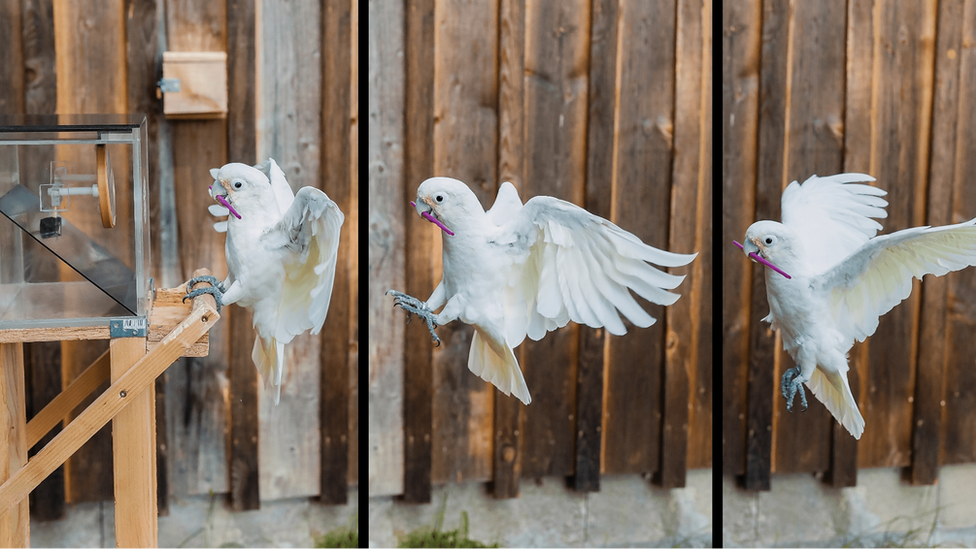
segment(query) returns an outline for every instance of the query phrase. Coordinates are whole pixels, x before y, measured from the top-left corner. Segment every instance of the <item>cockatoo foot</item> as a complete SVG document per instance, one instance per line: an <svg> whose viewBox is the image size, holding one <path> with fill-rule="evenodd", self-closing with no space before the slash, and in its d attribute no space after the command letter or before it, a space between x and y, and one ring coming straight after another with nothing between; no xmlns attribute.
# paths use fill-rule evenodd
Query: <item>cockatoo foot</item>
<svg viewBox="0 0 976 549"><path fill-rule="evenodd" d="M781 380L781 388L783 397L787 400L787 410L791 413L794 398L798 391L802 406L802 411L807 411L808 405L802 383L799 378L801 374L799 367L787 369L784 373Z"/></svg>
<svg viewBox="0 0 976 549"><path fill-rule="evenodd" d="M222 298L223 294L226 290L220 281L215 277L207 274L206 276L194 277L187 282L187 294L182 301L184 302L188 299L192 299L200 295L207 294L212 294L215 300L218 314L222 306ZM213 286L194 290L191 289L199 282L208 282Z"/></svg>
<svg viewBox="0 0 976 549"><path fill-rule="evenodd" d="M441 341L434 330L438 325L434 319L436 314L423 302L418 299L400 292L392 290L388 290L385 294L394 296L394 307L398 306L407 313L407 324L411 319L411 313L415 314L424 319L434 341L436 346L440 345Z"/></svg>

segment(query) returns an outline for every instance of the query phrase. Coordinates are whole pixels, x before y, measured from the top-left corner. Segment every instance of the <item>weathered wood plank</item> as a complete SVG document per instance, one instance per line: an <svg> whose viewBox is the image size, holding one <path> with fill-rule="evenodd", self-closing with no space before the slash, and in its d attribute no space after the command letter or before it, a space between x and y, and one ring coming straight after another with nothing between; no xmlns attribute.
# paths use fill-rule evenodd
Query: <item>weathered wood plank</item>
<svg viewBox="0 0 976 549"><path fill-rule="evenodd" d="M60 394L62 389L61 371L61 344L56 342L24 343L25 372L28 377L28 421ZM35 520L46 521L57 520L65 516L65 488L63 467L59 467L51 476L46 479L31 493L30 510L31 515ZM41 448L61 431L60 420L59 424L38 441L37 449ZM31 451L32 456L37 452Z"/></svg>
<svg viewBox="0 0 976 549"><path fill-rule="evenodd" d="M615 123L618 14L618 2L614 0L603 0L592 3L590 31L590 51L587 126L586 175L584 205L587 210L608 220L612 213L611 193L606 192L613 184L613 164L615 141ZM599 491L603 462L602 458L604 422L604 390L606 334L604 330L580 326L577 378L574 488L578 491Z"/></svg>
<svg viewBox="0 0 976 549"><path fill-rule="evenodd" d="M55 53L53 15L53 6L51 0L29 0L24 2L20 24L23 38L24 112L32 114L53 114L56 110ZM25 367L28 377L28 404L31 409L27 414L31 417L49 403L61 391L61 348L59 343L44 342L24 344ZM33 519L41 521L56 520L64 517L65 507L64 467L60 467L31 493L30 512ZM48 163L54 154L54 147L33 147L21 152L21 173L49 173ZM61 430L58 426L40 442L44 445ZM40 277L51 275L53 280L53 273L35 273Z"/></svg>
<svg viewBox="0 0 976 549"><path fill-rule="evenodd" d="M319 416L321 425L321 500L332 504L345 504L348 496L349 418L348 413L349 391L350 310L350 257L355 251L350 248L350 226L345 226L341 236L333 295L340 298L331 302L329 314L322 332L322 339ZM334 0L323 5L322 21L323 65L322 79L329 85L323 85L322 161L321 165L325 190L345 213L351 209L350 155L350 78L351 2L347 0Z"/></svg>
<svg viewBox="0 0 976 549"><path fill-rule="evenodd" d="M224 321L210 331L210 356L205 358L181 359L168 371L167 400L167 425L171 457L171 492L179 496L213 492L224 493L229 492L228 453L229 403L225 398L228 388L229 322ZM221 166L227 162L227 121L211 121L181 121L168 123L170 136L178 247L181 282L189 279L196 268L207 267L219 277L225 276L224 237L212 230L213 218L205 211L210 199L205 188L212 182L208 169ZM201 2L194 0L166 0L167 51L224 51L227 38L225 1Z"/></svg>
<svg viewBox="0 0 976 549"><path fill-rule="evenodd" d="M744 475L746 468L746 422L751 309L751 263L728 241L741 238L754 219L755 188L757 177L757 147L742 145L758 143L761 26L762 16L760 0L745 2L731 2L723 6L723 42L722 153L723 237L718 247L722 250L722 369L723 405L721 427L723 435L722 460L723 474Z"/></svg>
<svg viewBox="0 0 976 549"><path fill-rule="evenodd" d="M613 221L651 246L668 250L672 175L669 168L673 158L676 1L626 3L621 6L619 34L619 78L617 122L616 178L613 193ZM665 335L667 322L664 307L640 302L645 310L658 321L646 330L638 330L624 320L630 332L627 336L610 339L606 381L605 469L607 473L657 473L660 462L662 417L662 386L665 356Z"/></svg>
<svg viewBox="0 0 976 549"><path fill-rule="evenodd" d="M755 208L753 217L743 227L742 234L752 221L760 219L780 219L780 200L785 181L784 153L786 133L786 120L789 104L787 83L790 6L786 1L777 0L762 3L762 35L760 81L759 152L754 200ZM774 376L778 345L767 325L760 320L768 309L765 290L763 266L749 262L752 267L750 321L750 353L748 367L746 434L746 456L744 485L748 489L768 490L771 466L773 417Z"/></svg>
<svg viewBox="0 0 976 549"><path fill-rule="evenodd" d="M153 257L158 259L166 251L161 248L159 230L161 218L160 201L156 199L160 194L160 169L158 145L159 141L160 107L156 94L157 71L160 52L158 36L158 0L125 0L126 28L126 52L129 111L146 114L148 140L150 207L150 236L153 246ZM168 483L166 411L165 403L166 379L165 374L155 381L156 459L158 490L157 507L160 515L168 515ZM154 264L153 274L158 288L162 284L161 265L169 265L170 261L164 259Z"/></svg>
<svg viewBox="0 0 976 549"><path fill-rule="evenodd" d="M57 84L57 113L124 113L128 111L125 50L124 1L69 0L55 3L53 11ZM67 462L65 468L67 500L73 502L113 499L111 438L107 426ZM65 386L105 350L107 342L78 342L62 342L62 374ZM71 161L77 170L94 169L94 158L78 156L79 151L59 146L57 158ZM100 243L119 251L122 259L131 248L124 232L116 231L105 235ZM116 190L120 219L131 214L131 192L125 185ZM95 226L98 221L85 210L72 210L74 224L82 227ZM125 173L117 168L116 173Z"/></svg>
<svg viewBox="0 0 976 549"><path fill-rule="evenodd" d="M669 250L688 254L697 250L700 243L700 213L698 209L704 166L702 144L705 132L704 115L703 62L705 58L705 36L711 29L704 26L704 0L680 0L677 5L675 66L674 149L672 177ZM698 351L699 327L702 322L700 303L702 271L700 265L704 258L700 254L693 266L671 270L679 274L688 274L679 291L684 297L666 309L667 325L660 462L656 481L666 488L684 487L689 449L690 405L697 376Z"/></svg>
<svg viewBox="0 0 976 549"><path fill-rule="evenodd" d="M0 59L0 82L5 83L0 93L0 114L17 114L25 112L25 96L24 92L25 82L25 72L24 43L22 35L22 7L21 2L4 2L0 7L0 20L7 30L0 39L0 45L5 53Z"/></svg>
<svg viewBox="0 0 976 549"><path fill-rule="evenodd" d="M793 6L791 32L789 39L789 68L784 77L789 78L788 114L785 121L786 142L784 179L804 181L813 174L832 175L842 170L844 94L845 90L845 13L841 10L832 10L823 5L804 3ZM809 408L800 414L801 406L794 407L794 413L787 412L785 400L780 397L779 384L783 372L795 365L793 359L777 345L777 367L773 380L774 393L773 400L774 443L772 460L773 472L795 472L826 471L830 465L830 441L833 418L824 406L810 394ZM823 441L817 445L809 441Z"/></svg>
<svg viewBox="0 0 976 549"><path fill-rule="evenodd" d="M404 64L398 53L404 48L404 3L371 0L368 5L368 96L369 130L368 135L369 197L387 197L383 200L369 200L368 269L369 325L382 327L383 337L369 337L368 362L369 381L368 392L368 492L371 496L398 494L403 492L403 368L404 316L393 309L385 291L404 287L405 250L404 217L407 213L408 199L403 195L404 133L403 108Z"/></svg>
<svg viewBox="0 0 976 549"><path fill-rule="evenodd" d="M265 161L270 156L277 161L295 192L304 186L320 187L346 211L344 206L331 188L333 176L325 171L328 165L322 157L330 141L322 135L323 123L329 121L329 115L323 115L323 96L341 88L342 82L323 77L322 66L337 54L336 47L324 45L322 31L325 15L317 3L279 5L262 3L259 19L257 161ZM259 477L261 498L265 500L318 495L323 482L321 457L322 443L320 414L323 375L333 372L334 367L320 363L320 348L325 349L321 337L303 333L289 344L280 404L274 406L274 391L262 391L259 409ZM323 334L336 332L333 315L342 314L338 290L335 286ZM252 329L245 349L250 349L255 337ZM336 284L340 283L341 266L337 271ZM321 81L322 85L309 85Z"/></svg>
<svg viewBox="0 0 976 549"><path fill-rule="evenodd" d="M526 5L525 84L525 184L522 190L524 200L540 195L552 196L578 204L583 204L585 178L587 95L589 40L589 2L552 2ZM526 382L533 397L533 404L523 411L522 475L527 478L551 475L572 475L575 464L575 406L577 382L577 355L579 325L572 323L563 328L549 333L540 341L525 340L521 347L521 360Z"/></svg>
<svg viewBox="0 0 976 549"><path fill-rule="evenodd" d="M712 194L714 187L712 168L713 135L712 38L712 2L705 2L702 6L702 58L701 62L702 80L702 125L699 157L701 166L699 177L697 223L698 229L695 248L699 255L693 266L695 279L687 295L696 301L698 321L694 328L697 332L697 347L690 385L692 390L689 417L688 453L687 468L712 468L713 458L713 376L713 345L719 345L719 341L713 341L714 311L719 309L713 302L713 280L721 278L721 269L714 270L713 244L714 240L713 225L716 215L713 209Z"/></svg>
<svg viewBox="0 0 976 549"><path fill-rule="evenodd" d="M964 2L945 2L939 4L935 57L935 69L930 163L928 170L929 187L927 201L926 224L934 226L952 223L953 188L961 178L956 171L958 165L956 140L965 140L966 136L957 134L957 124L967 124L958 118L960 106L960 59L955 53L961 50L963 44ZM910 478L913 484L934 484L938 478L945 384L946 355L952 352L947 345L947 293L950 282L958 275L953 274L945 277L928 277L923 286L918 357L919 368L915 387Z"/></svg>
<svg viewBox="0 0 976 549"><path fill-rule="evenodd" d="M229 369L230 385L230 430L229 463L231 507L236 511L260 509L259 438L258 374L250 357L254 334L250 314L240 307L232 308L228 321L230 336ZM228 159L248 164L256 163L257 145L255 58L256 54L256 11L255 0L228 0L227 8L228 94L227 139Z"/></svg>
<svg viewBox="0 0 976 549"><path fill-rule="evenodd" d="M976 352L976 342L972 336L976 320L976 307L973 302L976 295L976 277L970 268L947 277L949 282L946 327L946 362L944 382L944 423L941 464L970 463L976 460L976 442L970 433L976 432L976 371L973 367L972 353ZM958 60L958 107L946 114L957 119L955 134L946 137L952 145L954 157L952 223L971 219L976 213L973 206L976 193L971 183L971 174L976 162L968 147L976 138L976 126L973 122L973 102L976 97L976 56L970 47L965 46L976 40L976 2L966 1L961 19L960 45L952 50L944 52L937 47L937 57L949 56L952 51ZM933 166L940 157L933 148ZM939 129L938 118L934 119L933 133ZM936 93L938 99L940 90L937 86ZM939 112L937 99L936 117Z"/></svg>
<svg viewBox="0 0 976 549"><path fill-rule="evenodd" d="M875 9L877 35L874 44L874 97L872 107L871 173L888 192L888 216L884 224L887 233L924 224L926 192L932 99L931 84L934 68L935 5L890 3L883 9ZM867 426L858 448L860 466L889 467L910 465L912 422L912 399L914 395L917 360L920 298L919 285L917 281L911 296L880 319L877 331L867 342L868 354L866 374L860 378L867 388L860 407Z"/></svg>
<svg viewBox="0 0 976 549"><path fill-rule="evenodd" d="M406 3L405 74L405 100L404 196L413 196L417 184L433 174L434 75L434 0L418 0ZM423 330L412 329L407 332L404 348L404 502L429 503L431 499L433 374L431 362L432 348L429 335ZM426 220L407 211L405 227L406 251L405 293L414 296L430 296L434 286L430 263L433 235Z"/></svg>
<svg viewBox="0 0 976 549"><path fill-rule="evenodd" d="M350 309L349 390L349 400L348 404L350 421L349 464L348 483L358 485L360 404L359 389L359 381L361 374L359 367L359 347L360 335L358 325L360 305L358 289L360 259L360 253L350 253L350 273L357 273L350 277L350 290L349 295ZM359 50L358 46L359 34L359 2L353 1L351 10L350 97L350 181L351 186L350 211L347 215L348 230L350 234L349 250L360 250L359 243L359 151L360 145L358 88L359 78ZM362 137L365 141L365 132Z"/></svg>
<svg viewBox="0 0 976 549"><path fill-rule="evenodd" d="M498 168L499 182L509 181L518 188L524 188L525 95L524 91L525 73L525 0L503 0L500 5L499 77L498 113L499 117L498 154ZM513 498L519 496L519 481L521 474L521 438L520 425L523 405L516 399L507 397L499 391L494 393L493 481L492 492L496 499Z"/></svg>
<svg viewBox="0 0 976 549"><path fill-rule="evenodd" d="M435 50L435 74L446 75L434 81L434 173L454 177L468 184L484 205L493 201L497 187L498 86L498 0L473 3L457 0L445 0L437 4L435 15L435 44L452 44ZM434 400L433 404L432 483L490 480L492 468L492 423L495 388L467 370L467 361L473 329L457 321L437 329L443 344L433 351ZM433 280L439 282L441 269L441 240L439 235L433 238ZM396 206L406 212L408 198L404 197ZM414 323L409 329L421 331L426 329L419 323ZM411 181L403 184L416 188L422 181ZM440 233L436 227L429 225L427 230Z"/></svg>
<svg viewBox="0 0 976 549"><path fill-rule="evenodd" d="M871 173L871 124L874 53L874 34L873 17L874 3L870 0L854 0L848 4L847 33L847 63L844 129L844 172ZM856 485L858 454L858 442L835 421L832 427L832 438L830 474L825 478L835 487ZM864 384L860 382L866 371L866 346L856 344L849 354L850 369L847 376L855 398L863 414Z"/></svg>

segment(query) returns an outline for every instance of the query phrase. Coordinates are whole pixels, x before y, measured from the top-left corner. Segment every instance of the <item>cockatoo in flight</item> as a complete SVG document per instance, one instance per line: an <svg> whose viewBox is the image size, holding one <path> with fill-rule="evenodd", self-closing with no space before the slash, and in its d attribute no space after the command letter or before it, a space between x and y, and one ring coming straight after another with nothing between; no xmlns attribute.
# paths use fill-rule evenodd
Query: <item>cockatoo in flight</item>
<svg viewBox="0 0 976 549"><path fill-rule="evenodd" d="M627 332L617 310L635 325L644 328L656 322L629 293L628 288L652 303L672 305L680 295L666 291L677 287L685 277L664 273L646 262L668 267L688 265L697 255L671 253L648 246L631 233L571 203L548 196L534 197L523 205L513 184L503 182L492 207L486 213L475 194L462 182L448 177L433 177L419 186L415 206L417 213L443 229L443 278L426 302L390 289L397 306L424 318L435 342L440 342L433 328L456 319L475 327L467 367L507 395L513 394L527 405L532 400L513 351L527 336L535 340L571 321L597 328L604 327L613 335L622 335Z"/></svg>
<svg viewBox="0 0 976 549"><path fill-rule="evenodd" d="M334 281L340 232L344 217L336 204L322 191L313 187L303 187L295 195L273 158L253 167L239 163L231 163L210 172L215 181L210 187L210 196L220 203L209 206L210 214L229 218L214 224L215 231L226 232L225 252L229 275L221 284L212 276L191 279L187 285L188 291L199 281L208 281L215 287L189 291L187 298L204 293L213 293L219 306L235 303L252 311L256 336L251 357L267 383L276 388L275 405L279 402L285 356L284 347L296 336L308 330L317 335L323 324L328 310Z"/></svg>
<svg viewBox="0 0 976 549"><path fill-rule="evenodd" d="M747 229L742 249L747 256L778 269L764 271L770 313L764 319L780 332L784 347L797 364L782 375L781 389L790 411L795 394L799 392L804 410L808 404L801 384L805 383L834 417L858 440L865 426L848 382L848 350L874 333L882 316L910 295L913 277L921 279L926 273L938 276L976 264L976 220L948 226L910 228L886 235L875 236L882 226L872 218L887 218L884 189L858 183L876 180L869 175L853 173L820 178L812 176L801 185L794 180L782 194L782 223L767 220L755 222Z"/></svg>

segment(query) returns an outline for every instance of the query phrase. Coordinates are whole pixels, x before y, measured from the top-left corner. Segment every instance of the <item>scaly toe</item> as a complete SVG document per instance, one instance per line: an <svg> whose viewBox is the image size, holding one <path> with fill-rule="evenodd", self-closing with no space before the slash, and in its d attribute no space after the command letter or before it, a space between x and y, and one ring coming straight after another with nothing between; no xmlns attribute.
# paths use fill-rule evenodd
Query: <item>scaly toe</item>
<svg viewBox="0 0 976 549"><path fill-rule="evenodd" d="M185 303L187 299L192 299L200 295L209 294L213 296L215 300L218 314L219 314L222 307L222 297L223 293L219 287L206 287L195 290L189 292L183 297L182 301Z"/></svg>

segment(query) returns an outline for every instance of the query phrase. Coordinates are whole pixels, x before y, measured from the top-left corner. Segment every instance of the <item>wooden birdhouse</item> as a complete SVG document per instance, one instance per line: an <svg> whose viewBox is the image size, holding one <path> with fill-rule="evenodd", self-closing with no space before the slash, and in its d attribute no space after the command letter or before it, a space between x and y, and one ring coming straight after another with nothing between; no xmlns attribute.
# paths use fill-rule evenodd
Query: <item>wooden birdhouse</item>
<svg viewBox="0 0 976 549"><path fill-rule="evenodd" d="M163 52L163 76L159 88L163 97L164 115L170 119L210 119L225 118L228 110L227 69L227 52Z"/></svg>

